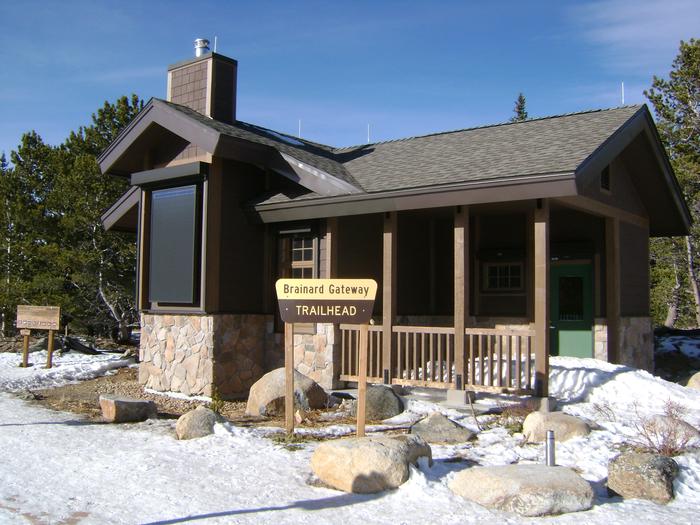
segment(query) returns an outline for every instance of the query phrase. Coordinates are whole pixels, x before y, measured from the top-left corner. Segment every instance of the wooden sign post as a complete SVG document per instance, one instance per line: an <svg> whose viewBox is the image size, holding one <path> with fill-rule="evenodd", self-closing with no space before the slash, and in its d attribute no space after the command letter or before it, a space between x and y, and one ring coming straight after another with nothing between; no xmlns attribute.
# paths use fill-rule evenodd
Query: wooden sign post
<svg viewBox="0 0 700 525"><path fill-rule="evenodd" d="M292 434L294 430L294 358L293 323L343 323L360 325L359 356L360 354L357 409L357 436L365 436L365 420L368 332L368 326L372 313L377 287L376 281L369 279L280 279L275 283L281 317L285 324L285 424L287 433Z"/></svg>
<svg viewBox="0 0 700 525"><path fill-rule="evenodd" d="M54 331L60 329L60 307L52 306L39 306L17 305L16 326L20 331L20 333L23 337L23 360L19 367L29 367L28 356L29 337L32 329L48 330L47 359L46 368L52 368L52 359L54 348Z"/></svg>

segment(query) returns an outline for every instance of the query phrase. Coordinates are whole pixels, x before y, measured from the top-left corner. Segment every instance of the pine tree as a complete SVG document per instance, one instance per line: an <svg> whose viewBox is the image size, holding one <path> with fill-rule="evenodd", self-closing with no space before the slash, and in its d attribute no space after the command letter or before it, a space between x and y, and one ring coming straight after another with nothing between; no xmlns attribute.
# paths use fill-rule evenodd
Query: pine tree
<svg viewBox="0 0 700 525"><path fill-rule="evenodd" d="M654 107L659 131L695 222L690 235L681 242L677 240L669 241L654 239L651 244L652 270L652 309L656 314L656 320L661 321L660 311L667 309L666 324L672 324L677 319L683 324L693 324L700 327L700 287L698 281L698 248L700 241L699 211L700 201L700 40L692 39L688 42L681 41L678 54L674 60L668 79L654 76L651 89L644 93ZM676 293L668 294L663 290L676 290Z"/></svg>
<svg viewBox="0 0 700 525"><path fill-rule="evenodd" d="M117 328L123 336L127 334L129 325L136 320L133 273L135 262L135 246L133 235L105 233L100 222L101 214L129 187L125 181L101 174L96 158L141 109L144 104L134 95L130 98L122 97L113 104L107 102L92 117L92 124L71 133L64 143L56 147L45 144L36 132L25 133L17 149L11 153L12 169L4 161L0 162L0 194L4 198L3 215L0 219L2 250L0 261L5 284L0 289L0 307L2 311L5 331L10 331L17 304L43 304L60 305L78 330L106 334Z"/></svg>
<svg viewBox="0 0 700 525"><path fill-rule="evenodd" d="M528 114L526 108L526 101L525 97L522 92L520 92L515 102L514 111L513 109L514 115L510 120L512 122L519 122L524 121L528 119Z"/></svg>
<svg viewBox="0 0 700 525"><path fill-rule="evenodd" d="M63 287L70 294L73 307L72 317L93 330L105 333L117 327L120 339L127 338L130 324L136 322L137 314L134 298L135 243L132 235L103 231L100 218L102 213L129 188L125 180L101 174L96 158L114 139L142 108L143 104L135 94L129 98L121 97L113 104L107 102L92 117L92 124L72 133L61 147L65 162L56 181L56 190L52 202L60 218L60 227L66 241L63 251Z"/></svg>

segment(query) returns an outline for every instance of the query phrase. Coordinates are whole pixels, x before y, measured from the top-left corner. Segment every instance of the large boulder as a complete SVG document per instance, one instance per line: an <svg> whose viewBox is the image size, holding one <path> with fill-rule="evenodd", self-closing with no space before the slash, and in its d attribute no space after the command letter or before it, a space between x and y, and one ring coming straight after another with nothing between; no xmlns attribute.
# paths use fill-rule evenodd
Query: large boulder
<svg viewBox="0 0 700 525"><path fill-rule="evenodd" d="M531 412L525 419L523 423L523 433L528 443L536 443L546 441L546 435L548 430L554 430L555 441L565 441L575 437L585 436L590 433L590 427L586 422L580 419L562 412Z"/></svg>
<svg viewBox="0 0 700 525"><path fill-rule="evenodd" d="M222 419L212 410L203 406L198 407L184 414L177 420L176 427L176 435L179 440L183 440L204 437L213 433L215 423Z"/></svg>
<svg viewBox="0 0 700 525"><path fill-rule="evenodd" d="M438 412L433 412L428 417L424 418L412 425L409 433L421 436L427 443L451 444L462 443L470 440L475 435L472 431L450 420L450 419Z"/></svg>
<svg viewBox="0 0 700 525"><path fill-rule="evenodd" d="M107 421L115 423L144 421L148 419L157 417L157 407L155 403L151 401L121 397L113 395L100 395L99 400L103 418Z"/></svg>
<svg viewBox="0 0 700 525"><path fill-rule="evenodd" d="M376 421L388 419L397 415L403 412L404 408L402 400L397 395L392 388L382 385L369 385L366 391L366 419ZM356 417L357 404L353 403L351 407L351 415Z"/></svg>
<svg viewBox="0 0 700 525"><path fill-rule="evenodd" d="M285 405L285 368L278 368L262 376L250 389L246 410L246 414L252 416L266 416L283 414ZM295 370L294 379L295 409L307 410L311 409L324 408L328 402L328 396L321 386L311 379Z"/></svg>
<svg viewBox="0 0 700 525"><path fill-rule="evenodd" d="M624 452L608 463L608 488L611 493L619 495L626 499L636 498L649 500L662 504L668 503L674 497L673 488L673 482L678 474L679 469L677 464L673 459L656 454L631 452Z"/></svg>
<svg viewBox="0 0 700 525"><path fill-rule="evenodd" d="M509 512L514 512L524 516L539 516L587 510L592 507L594 494L590 484L569 468L561 467L550 467L538 464L519 464L493 467L474 467L459 472L449 483L449 487L455 494L489 508Z"/></svg>
<svg viewBox="0 0 700 525"><path fill-rule="evenodd" d="M409 464L416 464L420 457L426 457L432 463L431 449L421 437L409 435L392 436L377 436L343 439L325 442L318 446L311 457L311 466L314 474L324 483L341 491L359 493L374 493L396 488L405 482L409 476Z"/></svg>
<svg viewBox="0 0 700 525"><path fill-rule="evenodd" d="M697 372L691 376L688 381L686 386L693 389L700 390L700 372Z"/></svg>

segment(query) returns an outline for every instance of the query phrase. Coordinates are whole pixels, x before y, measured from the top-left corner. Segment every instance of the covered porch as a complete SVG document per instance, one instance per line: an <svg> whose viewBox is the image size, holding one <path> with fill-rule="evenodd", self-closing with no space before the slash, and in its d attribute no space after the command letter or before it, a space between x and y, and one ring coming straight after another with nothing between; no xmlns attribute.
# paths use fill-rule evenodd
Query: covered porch
<svg viewBox="0 0 700 525"><path fill-rule="evenodd" d="M645 219L578 203L568 203L558 199L537 199L497 204L461 206L327 219L323 247L322 276L343 278L372 277L380 284L372 324L369 329L368 378L370 382L434 388L507 391L548 396L549 356L560 352L558 331L551 317L564 308L563 317L580 321L579 316L589 319L588 338L582 344L591 346L587 356L616 361L617 329L620 315L619 234L621 218L634 223L640 234L647 234ZM591 278L581 281L590 288L579 307L570 303L552 305L551 265L589 266ZM337 329L337 368L339 381L357 382L359 329L353 325L340 325ZM556 295L569 293L556 287Z"/></svg>

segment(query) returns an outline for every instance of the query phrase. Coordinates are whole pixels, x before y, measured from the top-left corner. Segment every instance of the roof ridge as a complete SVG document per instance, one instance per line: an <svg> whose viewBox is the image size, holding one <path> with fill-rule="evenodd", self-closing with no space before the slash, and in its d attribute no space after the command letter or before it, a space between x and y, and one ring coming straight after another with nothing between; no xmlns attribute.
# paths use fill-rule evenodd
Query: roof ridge
<svg viewBox="0 0 700 525"><path fill-rule="evenodd" d="M376 142L351 146L346 146L332 149L334 153L343 152L350 150L356 150L376 145L386 144L430 137L483 129L522 124L558 118L611 111L632 108L641 108L645 104L632 104L608 108L602 108L544 116L542 117L529 118L523 121L509 121L498 123L482 125L465 128L436 132Z"/></svg>

